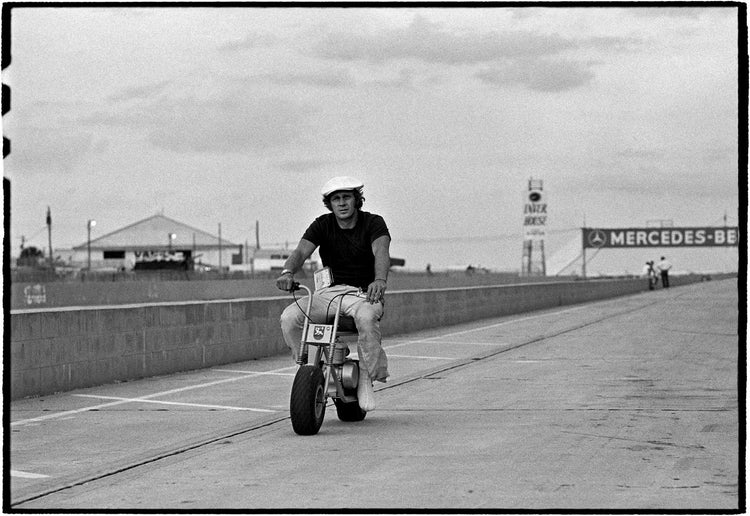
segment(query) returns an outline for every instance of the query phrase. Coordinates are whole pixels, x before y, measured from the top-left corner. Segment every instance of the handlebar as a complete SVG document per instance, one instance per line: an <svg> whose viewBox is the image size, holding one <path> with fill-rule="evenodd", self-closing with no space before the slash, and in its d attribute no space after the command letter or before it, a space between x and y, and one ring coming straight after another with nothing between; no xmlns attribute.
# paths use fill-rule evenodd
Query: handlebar
<svg viewBox="0 0 750 516"><path fill-rule="evenodd" d="M307 294L312 300L312 293L310 289L305 285L295 281L292 284L291 290L289 290L290 293L294 293L296 291L304 290Z"/></svg>

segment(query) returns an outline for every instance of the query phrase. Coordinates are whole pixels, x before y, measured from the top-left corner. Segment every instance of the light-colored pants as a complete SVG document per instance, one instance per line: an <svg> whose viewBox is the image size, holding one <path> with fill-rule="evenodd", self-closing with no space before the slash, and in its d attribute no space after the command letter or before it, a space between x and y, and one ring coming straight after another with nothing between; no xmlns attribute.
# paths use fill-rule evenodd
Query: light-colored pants
<svg viewBox="0 0 750 516"><path fill-rule="evenodd" d="M358 353L361 367L364 365L371 379L377 381L385 382L388 376L386 355L381 346L380 320L383 315L383 306L381 302L370 304L365 297L350 294L343 297L341 308L342 315L353 317L358 333ZM305 316L303 312L307 307L307 296L298 300L299 304L293 303L282 312L280 320L283 336L286 344L291 350L295 362L298 356ZM334 297L345 292L358 289L345 285L337 285L314 292L310 318L315 323L333 323L338 302Z"/></svg>

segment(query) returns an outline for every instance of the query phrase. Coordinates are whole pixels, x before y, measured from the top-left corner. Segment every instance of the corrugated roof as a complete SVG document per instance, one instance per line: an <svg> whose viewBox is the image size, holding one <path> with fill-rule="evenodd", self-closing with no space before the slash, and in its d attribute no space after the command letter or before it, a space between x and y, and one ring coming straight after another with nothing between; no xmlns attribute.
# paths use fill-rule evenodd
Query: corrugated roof
<svg viewBox="0 0 750 516"><path fill-rule="evenodd" d="M97 249L133 251L155 249L166 249L169 245L169 234L176 235L172 242L172 248L176 250L183 249L219 249L219 238L205 231L190 226L160 214L152 216L91 240L91 249ZM221 247L239 247L239 245L221 238ZM88 244L85 242L72 249L79 250L86 249Z"/></svg>

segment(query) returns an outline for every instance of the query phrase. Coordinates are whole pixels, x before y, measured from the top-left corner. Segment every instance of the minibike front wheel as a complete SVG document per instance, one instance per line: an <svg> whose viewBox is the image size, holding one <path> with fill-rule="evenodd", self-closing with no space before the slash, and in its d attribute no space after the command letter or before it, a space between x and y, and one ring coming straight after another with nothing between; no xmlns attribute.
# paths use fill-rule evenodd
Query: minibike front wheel
<svg viewBox="0 0 750 516"><path fill-rule="evenodd" d="M313 435L318 433L324 419L327 399L326 394L325 378L321 369L313 365L301 365L296 373L292 388L290 400L290 412L293 429L298 435Z"/></svg>

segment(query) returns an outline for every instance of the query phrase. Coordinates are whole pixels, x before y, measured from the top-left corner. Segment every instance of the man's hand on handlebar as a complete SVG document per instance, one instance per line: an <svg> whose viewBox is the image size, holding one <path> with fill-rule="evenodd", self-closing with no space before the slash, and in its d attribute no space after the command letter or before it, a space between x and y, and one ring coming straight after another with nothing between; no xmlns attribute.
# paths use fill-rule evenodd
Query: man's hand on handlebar
<svg viewBox="0 0 750 516"><path fill-rule="evenodd" d="M382 301L384 295L387 287L386 281L382 279L376 279L368 286L367 295L367 300L372 304Z"/></svg>
<svg viewBox="0 0 750 516"><path fill-rule="evenodd" d="M284 273L276 279L276 287L283 291L291 292L297 288L292 273Z"/></svg>

